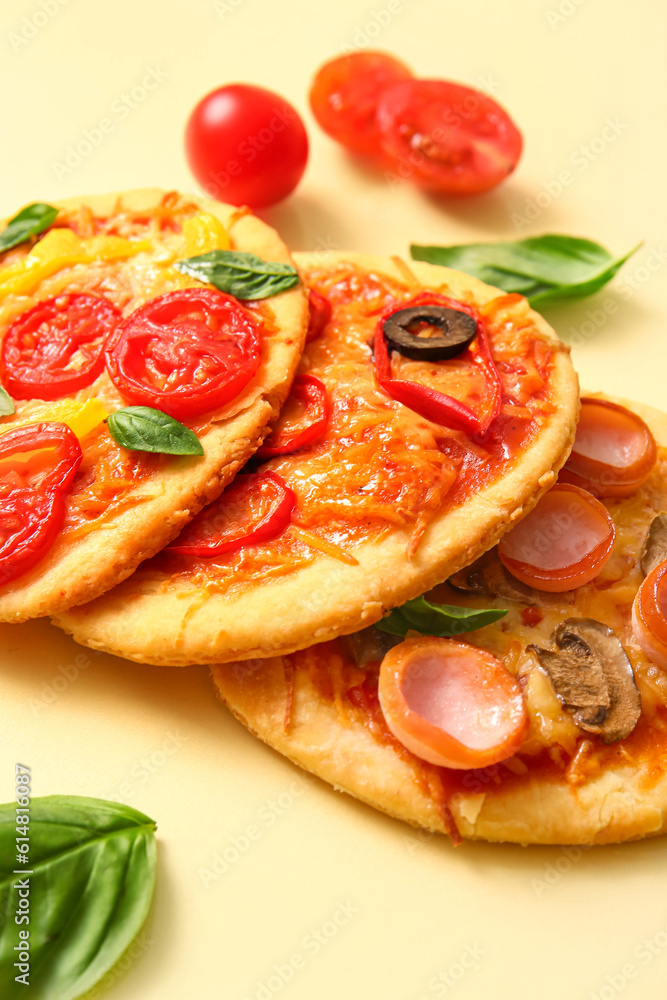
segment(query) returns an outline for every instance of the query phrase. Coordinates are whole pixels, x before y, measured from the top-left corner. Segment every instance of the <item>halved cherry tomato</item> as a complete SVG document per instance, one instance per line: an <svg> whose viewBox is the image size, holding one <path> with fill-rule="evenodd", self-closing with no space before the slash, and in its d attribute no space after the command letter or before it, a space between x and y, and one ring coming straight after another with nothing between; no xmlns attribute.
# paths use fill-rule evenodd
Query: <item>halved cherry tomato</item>
<svg viewBox="0 0 667 1000"><path fill-rule="evenodd" d="M228 403L242 391L259 368L261 353L261 327L258 321L231 297L217 290L205 288L189 288L157 297L135 311L126 318L109 340L106 351L106 365L111 378L123 397L134 403L158 408L179 420L195 417Z"/></svg>
<svg viewBox="0 0 667 1000"><path fill-rule="evenodd" d="M380 95L389 87L403 80L412 78L412 71L396 58L379 51L351 52L328 62L320 68L313 81L309 96L311 108L318 123L325 132L350 150L360 154L374 156L380 153L380 139L376 119L376 110Z"/></svg>
<svg viewBox="0 0 667 1000"><path fill-rule="evenodd" d="M281 412L279 424L256 453L259 458L268 458L297 451L315 442L326 432L329 416L329 403L326 387L322 381L314 375L296 375L293 383L290 395Z"/></svg>
<svg viewBox="0 0 667 1000"><path fill-rule="evenodd" d="M562 592L588 583L597 576L611 554L616 534L615 525L605 507L588 492L570 484L556 484L540 500L534 509L499 541L498 550L500 559L513 576L529 586L548 592Z"/></svg>
<svg viewBox="0 0 667 1000"><path fill-rule="evenodd" d="M13 581L28 571L46 555L53 545L64 521L66 507L65 500L82 458L81 448L77 436L63 423L41 423L21 427L0 435L0 586Z"/></svg>
<svg viewBox="0 0 667 1000"><path fill-rule="evenodd" d="M527 717L520 688L515 679L498 659L488 652L460 641L422 636L405 640L387 653L380 664L379 699L387 725L396 738L416 756L439 766L460 769L484 767L505 760L520 748L527 730Z"/></svg>
<svg viewBox="0 0 667 1000"><path fill-rule="evenodd" d="M16 319L5 334L0 355L0 377L9 394L16 399L38 398L45 400L55 400L88 386L100 375L104 368L103 352L106 339L122 320L122 314L110 300L95 295L69 293L39 302Z"/></svg>
<svg viewBox="0 0 667 1000"><path fill-rule="evenodd" d="M321 335L330 319L332 314L332 308L330 302L323 296L311 288L309 291L309 323L306 338L306 343L309 343L317 339Z"/></svg>
<svg viewBox="0 0 667 1000"><path fill-rule="evenodd" d="M376 327L374 346L374 360L377 379L383 390L397 400L433 422L446 426L460 427L468 433L482 437L500 412L502 397L502 384L491 353L484 321L472 307L447 297L428 293L421 293L412 300L401 304L401 309L427 304L434 304L466 313L477 321L477 334L466 350L474 362L484 373L489 391L479 414L462 402L421 383L393 378L391 374L391 361L384 332L384 320L395 311L395 306L388 308L381 316Z"/></svg>
<svg viewBox="0 0 667 1000"><path fill-rule="evenodd" d="M597 497L622 498L634 494L652 471L657 457L657 447L651 431L640 417L626 408L612 402L592 397L582 397L581 410L572 452L559 476L560 481L582 487Z"/></svg>
<svg viewBox="0 0 667 1000"><path fill-rule="evenodd" d="M270 472L239 475L217 500L200 512L165 551L190 556L208 558L238 549L244 546L269 540L280 534L289 524L296 502L295 494L277 474Z"/></svg>
<svg viewBox="0 0 667 1000"><path fill-rule="evenodd" d="M397 84L383 92L378 101L377 118L382 147L385 153L397 162L400 173L424 188L448 195L467 195L480 193L495 187L515 169L522 151L522 135L503 108L487 95L469 87L446 81L411 79Z"/></svg>
<svg viewBox="0 0 667 1000"><path fill-rule="evenodd" d="M661 668L667 669L667 560L656 566L644 580L635 597L632 610L632 625L635 638L648 657Z"/></svg>

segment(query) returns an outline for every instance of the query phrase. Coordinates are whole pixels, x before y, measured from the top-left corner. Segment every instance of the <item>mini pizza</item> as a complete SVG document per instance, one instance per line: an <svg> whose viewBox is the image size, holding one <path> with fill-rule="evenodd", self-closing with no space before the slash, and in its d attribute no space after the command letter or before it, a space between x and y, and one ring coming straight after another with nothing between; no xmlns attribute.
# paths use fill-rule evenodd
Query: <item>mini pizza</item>
<svg viewBox="0 0 667 1000"><path fill-rule="evenodd" d="M0 621L15 622L60 611L98 596L130 575L138 564L173 539L204 504L215 498L260 444L288 391L301 353L307 325L307 301L297 273L276 233L246 211L154 189L26 207L0 233L0 454ZM221 289L223 271L235 290L233 295Z"/></svg>
<svg viewBox="0 0 667 1000"><path fill-rule="evenodd" d="M623 406L598 396L582 399L581 419L572 454L555 485L496 547L427 595L392 613L377 626L285 656L216 665L211 672L220 697L249 730L301 766L382 811L429 830L448 833L456 843L463 838L546 844L610 844L665 832L667 822L667 416L644 406Z"/></svg>
<svg viewBox="0 0 667 1000"><path fill-rule="evenodd" d="M310 293L311 319L308 341L290 397L272 433L249 468L175 542L110 595L54 619L79 642L136 660L168 665L223 661L284 653L355 630L381 618L385 610L418 595L489 548L510 525L526 513L553 481L571 446L578 408L578 389L568 350L521 296L505 294L459 272L423 264L406 265L402 260L351 254L296 255Z"/></svg>

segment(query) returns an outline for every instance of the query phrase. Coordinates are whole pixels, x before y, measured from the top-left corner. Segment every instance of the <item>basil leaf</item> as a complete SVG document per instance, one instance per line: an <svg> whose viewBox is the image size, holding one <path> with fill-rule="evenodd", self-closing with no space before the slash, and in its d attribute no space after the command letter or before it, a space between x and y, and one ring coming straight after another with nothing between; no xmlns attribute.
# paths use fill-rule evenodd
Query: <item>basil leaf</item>
<svg viewBox="0 0 667 1000"><path fill-rule="evenodd" d="M28 996L33 1000L73 1000L92 987L113 966L139 931L147 916L154 888L156 852L154 820L127 806L92 798L73 796L52 796L30 800L27 865L17 862L16 802L0 805L0 978L3 1000L15 1000ZM29 930L29 988L14 978L23 972L13 964L19 961L19 930ZM15 914L23 912L22 899L29 904L29 923L15 924Z"/></svg>
<svg viewBox="0 0 667 1000"><path fill-rule="evenodd" d="M218 289L240 299L261 299L281 293L297 285L300 279L296 268L284 263L265 261L251 253L236 251L214 250L204 254L184 259L173 266L180 271L203 282L211 284Z"/></svg>
<svg viewBox="0 0 667 1000"><path fill-rule="evenodd" d="M160 410L143 406L133 406L117 410L107 418L106 422L111 435L118 444L131 450L177 455L204 455L204 450L196 435L192 430Z"/></svg>
<svg viewBox="0 0 667 1000"><path fill-rule="evenodd" d="M23 209L9 221L8 225L0 234L0 253L10 249L26 241L30 236L38 234L47 228L55 221L59 210L52 206L42 203L33 203Z"/></svg>
<svg viewBox="0 0 667 1000"><path fill-rule="evenodd" d="M591 240L557 234L548 234L542 236L507 242L454 245L446 247L411 245L411 254L414 259L455 268L478 278L507 292L517 292L527 297L531 305L542 305L582 298L593 294L611 280L626 260L638 250L640 243L621 258L614 259L606 249Z"/></svg>
<svg viewBox="0 0 667 1000"><path fill-rule="evenodd" d="M15 406L12 399L4 388L0 385L0 416L10 415L15 413Z"/></svg>
<svg viewBox="0 0 667 1000"><path fill-rule="evenodd" d="M464 607L432 604L421 596L395 609L387 616L376 624L376 628L393 635L405 636L408 631L417 631L427 635L441 637L454 636L477 629L497 621L506 615L509 611L501 609L477 609Z"/></svg>

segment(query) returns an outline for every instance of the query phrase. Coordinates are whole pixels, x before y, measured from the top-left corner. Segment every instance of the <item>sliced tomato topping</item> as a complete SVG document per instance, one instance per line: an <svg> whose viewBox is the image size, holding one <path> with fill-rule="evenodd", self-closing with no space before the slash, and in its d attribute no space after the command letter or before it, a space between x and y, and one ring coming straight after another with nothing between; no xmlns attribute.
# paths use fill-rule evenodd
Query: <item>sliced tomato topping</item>
<svg viewBox="0 0 667 1000"><path fill-rule="evenodd" d="M466 313L477 321L477 335L464 352L483 373L487 383L488 393L478 414L463 402L421 383L392 378L391 361L384 331L384 322L397 308L391 307L382 314L376 327L374 346L374 358L376 375L381 388L391 396L421 415L438 424L460 428L472 435L483 436L500 412L502 397L502 384L491 353L484 321L471 306L446 297L423 292L411 300L400 305L401 310L424 305L433 304Z"/></svg>
<svg viewBox="0 0 667 1000"><path fill-rule="evenodd" d="M616 536L615 525L605 507L588 492L570 484L557 484L541 498L536 507L499 542L498 553L503 564L517 579L531 587L550 592L562 592L588 583L596 577L610 556Z"/></svg>
<svg viewBox="0 0 667 1000"><path fill-rule="evenodd" d="M506 759L519 749L527 731L527 717L519 684L502 663L490 653L460 641L422 636L405 640L387 653L381 663L379 685L380 704L389 729L404 746L417 756L436 765L460 769L483 767Z"/></svg>
<svg viewBox="0 0 667 1000"><path fill-rule="evenodd" d="M317 339L323 332L332 315L332 308L330 303L324 296L312 289L309 289L309 323L306 338L306 343L309 343Z"/></svg>
<svg viewBox="0 0 667 1000"><path fill-rule="evenodd" d="M621 498L633 495L648 476L656 463L657 447L653 435L643 420L630 410L613 402L584 396L581 400L581 411L573 449L559 477L561 481L582 487L598 497Z"/></svg>
<svg viewBox="0 0 667 1000"><path fill-rule="evenodd" d="M67 495L82 458L81 448L77 438L66 424L42 423L21 427L0 435L0 586L13 581L28 571L46 555L53 545L64 521Z"/></svg>
<svg viewBox="0 0 667 1000"><path fill-rule="evenodd" d="M259 458L266 458L291 453L311 445L326 432L330 410L326 387L320 379L312 375L297 375L294 380L290 394L281 412L279 424L256 453Z"/></svg>
<svg viewBox="0 0 667 1000"><path fill-rule="evenodd" d="M634 635L642 649L651 660L663 669L667 669L667 560L656 566L643 582L635 597L632 612L632 625Z"/></svg>
<svg viewBox="0 0 667 1000"><path fill-rule="evenodd" d="M208 558L232 551L247 545L268 541L282 533L289 523L296 503L296 496L280 476L271 472L239 475L217 500L198 514L165 551L190 556Z"/></svg>
<svg viewBox="0 0 667 1000"><path fill-rule="evenodd" d="M13 322L3 338L0 356L0 377L9 394L16 399L37 398L47 400L55 400L89 386L104 370L103 352L106 339L122 320L121 312L108 300L99 296L72 293L60 295L38 303Z"/></svg>
<svg viewBox="0 0 667 1000"><path fill-rule="evenodd" d="M191 288L169 293L152 300L128 316L107 343L106 364L111 378L123 397L136 404L155 407L180 420L196 417L230 402L244 389L259 368L261 355L261 327L258 321L233 298L217 290L205 288Z"/></svg>

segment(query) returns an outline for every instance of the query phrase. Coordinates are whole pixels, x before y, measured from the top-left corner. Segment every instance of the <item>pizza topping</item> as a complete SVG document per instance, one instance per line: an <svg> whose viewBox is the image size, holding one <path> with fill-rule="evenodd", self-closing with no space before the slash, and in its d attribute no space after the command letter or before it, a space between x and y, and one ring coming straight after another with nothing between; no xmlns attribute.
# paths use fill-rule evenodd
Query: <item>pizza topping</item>
<svg viewBox="0 0 667 1000"><path fill-rule="evenodd" d="M635 683L632 667L624 648L614 631L606 625L591 619L569 618L555 629L552 639L558 648L557 652L530 645L527 650L535 653L542 668L546 671L559 698L581 729L600 735L604 743L616 742L625 738L633 731L640 717L641 707L640 695Z"/></svg>
<svg viewBox="0 0 667 1000"><path fill-rule="evenodd" d="M294 380L290 395L282 408L278 425L257 452L257 456L263 459L295 452L316 442L326 432L330 408L326 387L320 379L312 375L297 375Z"/></svg>
<svg viewBox="0 0 667 1000"><path fill-rule="evenodd" d="M383 323L383 332L389 348L398 351L407 357L419 360L440 360L457 356L471 343L477 333L477 323L474 317L468 313L436 305L425 305L397 310L386 317Z"/></svg>
<svg viewBox="0 0 667 1000"><path fill-rule="evenodd" d="M14 414L16 411L14 403L10 396L4 388L0 385L0 417Z"/></svg>
<svg viewBox="0 0 667 1000"><path fill-rule="evenodd" d="M174 266L178 270L205 283L211 284L219 290L242 300L257 300L269 297L291 289L299 283L300 279L296 268L289 264L272 261L265 261L250 252L226 250L212 250L203 254L178 261Z"/></svg>
<svg viewBox="0 0 667 1000"><path fill-rule="evenodd" d="M499 620L508 613L504 609L481 609L430 603L423 595L405 603L391 612L377 624L377 628L390 634L404 636L411 632L418 632L431 636L449 637L478 629Z"/></svg>
<svg viewBox="0 0 667 1000"><path fill-rule="evenodd" d="M308 293L309 309L309 321L306 339L306 344L318 339L323 332L332 315L332 307L329 301L321 294L311 288Z"/></svg>
<svg viewBox="0 0 667 1000"><path fill-rule="evenodd" d="M103 351L106 339L122 320L121 312L108 300L100 296L85 294L64 294L38 303L13 322L4 336L0 353L0 375L13 398L55 400L88 386L100 375L104 367Z"/></svg>
<svg viewBox="0 0 667 1000"><path fill-rule="evenodd" d="M424 293L404 305L409 309L435 304L445 309L466 313L476 321L476 336L469 344L467 348L474 364L484 376L487 389L485 396L481 403L480 412L476 413L465 403L424 384L392 377L390 356L384 328L386 320L397 310L391 309L383 314L377 324L374 345L374 354L376 374L381 388L391 396L433 422L446 426L460 428L472 435L483 437L501 410L502 384L491 353L484 322L471 307L444 296Z"/></svg>
<svg viewBox="0 0 667 1000"><path fill-rule="evenodd" d="M584 488L597 497L621 498L633 495L649 475L655 464L657 456L657 447L651 431L640 417L626 408L606 400L584 397L581 401L581 410L573 449L560 475L560 480Z"/></svg>
<svg viewBox="0 0 667 1000"><path fill-rule="evenodd" d="M390 649L402 642L402 638L380 630L374 625L346 636L341 637L339 641L345 652L349 654L350 659L360 668L365 668L367 664L381 662Z"/></svg>
<svg viewBox="0 0 667 1000"><path fill-rule="evenodd" d="M524 584L549 592L562 592L588 583L596 577L611 555L616 535L614 523L604 506L592 495L573 485L559 483L546 493L530 513L502 538L498 546L499 557L510 573Z"/></svg>
<svg viewBox="0 0 667 1000"><path fill-rule="evenodd" d="M520 748L527 730L527 718L520 687L514 678L498 659L486 651L452 639L419 637L405 640L386 654L380 667L379 696L384 717L391 732L413 754L433 764L456 769L480 768L505 760Z"/></svg>
<svg viewBox="0 0 667 1000"><path fill-rule="evenodd" d="M657 515L651 523L642 551L640 562L641 570L647 576L661 563L667 560L667 511Z"/></svg>
<svg viewBox="0 0 667 1000"><path fill-rule="evenodd" d="M635 597L632 610L632 625L635 638L648 657L661 668L667 669L667 560L657 565L644 580Z"/></svg>
<svg viewBox="0 0 667 1000"><path fill-rule="evenodd" d="M110 434L116 442L127 449L171 455L204 455L204 450L196 434L192 430L161 411L147 407L137 406L119 409L108 417L107 424Z"/></svg>
<svg viewBox="0 0 667 1000"><path fill-rule="evenodd" d="M239 475L217 500L204 509L181 533L177 539L165 549L166 552L198 557L209 558L249 545L267 541L279 535L289 524L296 502L294 493L279 476L271 472Z"/></svg>
<svg viewBox="0 0 667 1000"><path fill-rule="evenodd" d="M16 429L0 436L0 586L8 583L24 574L43 558L54 544L65 518L65 500L82 458L81 448L75 434L65 424L51 423L40 423Z"/></svg>
<svg viewBox="0 0 667 1000"><path fill-rule="evenodd" d="M109 416L102 402L94 397L80 402L74 399L66 399L58 401L51 405L37 408L31 408L29 417L16 420L8 424L0 424L0 435L22 426L32 425L45 422L66 424L81 441Z"/></svg>
<svg viewBox="0 0 667 1000"><path fill-rule="evenodd" d="M192 257L208 253L215 249L226 250L230 248L230 238L222 223L215 215L205 212L200 212L195 215L185 219L182 226L182 232L185 239L185 249L187 257Z"/></svg>
<svg viewBox="0 0 667 1000"><path fill-rule="evenodd" d="M55 221L59 210L52 206L42 203L32 203L24 208L11 219L5 228L0 234L0 254L17 246L48 228Z"/></svg>
<svg viewBox="0 0 667 1000"><path fill-rule="evenodd" d="M177 419L193 418L224 405L240 394L259 368L261 357L261 328L257 320L229 296L213 289L190 288L158 296L130 314L109 339L106 350L106 363L111 379L124 397L137 404L157 408Z"/></svg>
<svg viewBox="0 0 667 1000"><path fill-rule="evenodd" d="M541 598L534 589L519 582L508 572L498 557L496 549L486 553L469 566L450 577L447 582L455 591L482 596L500 597L530 605L538 604Z"/></svg>

